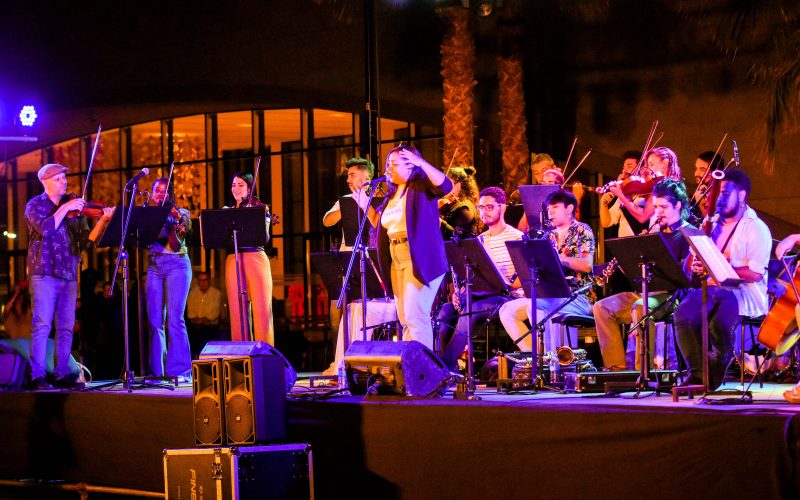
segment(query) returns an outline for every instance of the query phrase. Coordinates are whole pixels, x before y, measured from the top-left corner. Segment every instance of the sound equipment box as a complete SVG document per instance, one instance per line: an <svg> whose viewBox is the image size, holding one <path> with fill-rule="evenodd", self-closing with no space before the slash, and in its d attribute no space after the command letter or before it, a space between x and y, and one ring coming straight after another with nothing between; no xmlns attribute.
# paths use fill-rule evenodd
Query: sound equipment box
<svg viewBox="0 0 800 500"><path fill-rule="evenodd" d="M206 344L199 355L200 360L262 355L273 355L279 357L282 361L285 370L286 390L288 393L294 385L297 379L297 373L282 353L267 343L260 341L211 341Z"/></svg>
<svg viewBox="0 0 800 500"><path fill-rule="evenodd" d="M564 390L585 393L603 393L628 387L633 388L640 375L640 371L628 370L609 372L585 371L576 373L572 372L564 373ZM652 382L658 381L659 385L663 391L667 391L677 383L677 372L673 370L649 370L650 378ZM606 383L611 384L607 391Z"/></svg>
<svg viewBox="0 0 800 500"><path fill-rule="evenodd" d="M166 499L237 499L241 500L264 499L314 499L313 464L311 448L309 444L284 444L286 445L179 449L168 449L163 451L163 465Z"/></svg>
<svg viewBox="0 0 800 500"><path fill-rule="evenodd" d="M222 359L224 395L224 411L226 442L231 445L250 444L279 440L285 437L286 419L286 402L284 374L284 366L278 356L266 355Z"/></svg>
<svg viewBox="0 0 800 500"><path fill-rule="evenodd" d="M344 357L351 394L392 395L428 397L436 395L441 396L446 392L448 382L452 375L435 353L419 342L415 341L394 342L390 341L356 341L351 344Z"/></svg>

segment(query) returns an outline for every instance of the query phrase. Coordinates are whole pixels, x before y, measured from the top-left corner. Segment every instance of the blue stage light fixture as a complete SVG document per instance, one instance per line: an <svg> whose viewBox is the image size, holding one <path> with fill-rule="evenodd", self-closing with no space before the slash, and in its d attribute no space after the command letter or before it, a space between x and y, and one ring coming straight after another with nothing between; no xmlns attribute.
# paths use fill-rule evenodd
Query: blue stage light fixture
<svg viewBox="0 0 800 500"><path fill-rule="evenodd" d="M32 127L36 121L38 117L35 106L31 105L24 105L21 109L18 116L20 121L20 124L25 127Z"/></svg>

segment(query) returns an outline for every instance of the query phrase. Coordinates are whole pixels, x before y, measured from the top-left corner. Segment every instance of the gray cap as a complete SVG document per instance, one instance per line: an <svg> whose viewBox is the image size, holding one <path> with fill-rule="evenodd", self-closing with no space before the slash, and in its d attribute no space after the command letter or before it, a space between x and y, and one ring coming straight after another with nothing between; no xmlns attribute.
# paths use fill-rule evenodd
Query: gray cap
<svg viewBox="0 0 800 500"><path fill-rule="evenodd" d="M40 181L44 181L61 173L65 172L69 169L63 165L57 164L47 164L40 168L37 175Z"/></svg>

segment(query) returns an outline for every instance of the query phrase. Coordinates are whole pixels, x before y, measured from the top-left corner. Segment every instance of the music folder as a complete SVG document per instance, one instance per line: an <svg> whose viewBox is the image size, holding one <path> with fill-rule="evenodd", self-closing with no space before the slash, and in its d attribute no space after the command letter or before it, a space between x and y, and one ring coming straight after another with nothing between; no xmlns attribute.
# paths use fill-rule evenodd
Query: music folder
<svg viewBox="0 0 800 500"><path fill-rule="evenodd" d="M716 245L713 240L702 231L694 228L681 228L680 230L689 243L695 256L701 259L705 266L711 278L718 286L725 287L736 287L745 280L742 280Z"/></svg>

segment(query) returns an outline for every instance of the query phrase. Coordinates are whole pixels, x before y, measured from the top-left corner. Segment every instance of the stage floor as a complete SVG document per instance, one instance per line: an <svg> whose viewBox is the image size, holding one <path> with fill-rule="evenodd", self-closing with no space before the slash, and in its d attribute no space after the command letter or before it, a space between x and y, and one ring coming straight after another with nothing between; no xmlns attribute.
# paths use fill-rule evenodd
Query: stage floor
<svg viewBox="0 0 800 500"><path fill-rule="evenodd" d="M434 399L346 396L337 393L335 386L310 387L309 378L318 374L301 374L287 405L287 442L312 444L317 498L510 498L514 496L576 498L588 495L604 498L704 498L716 496L771 498L799 498L800 406L785 402L781 394L792 384L754 384L752 404L713 404L683 397L675 404L670 395L626 393L611 397L600 394L562 394L545 391L508 393L478 386L476 401L453 400L452 393ZM138 388L130 393L118 387L82 392L0 392L0 435L8 451L0 456L0 478L10 480L29 478L83 482L155 492L163 492L162 449L194 447L191 385L185 384L170 389ZM3 499L20 488L0 489ZM738 383L728 382L727 388L739 388Z"/></svg>

